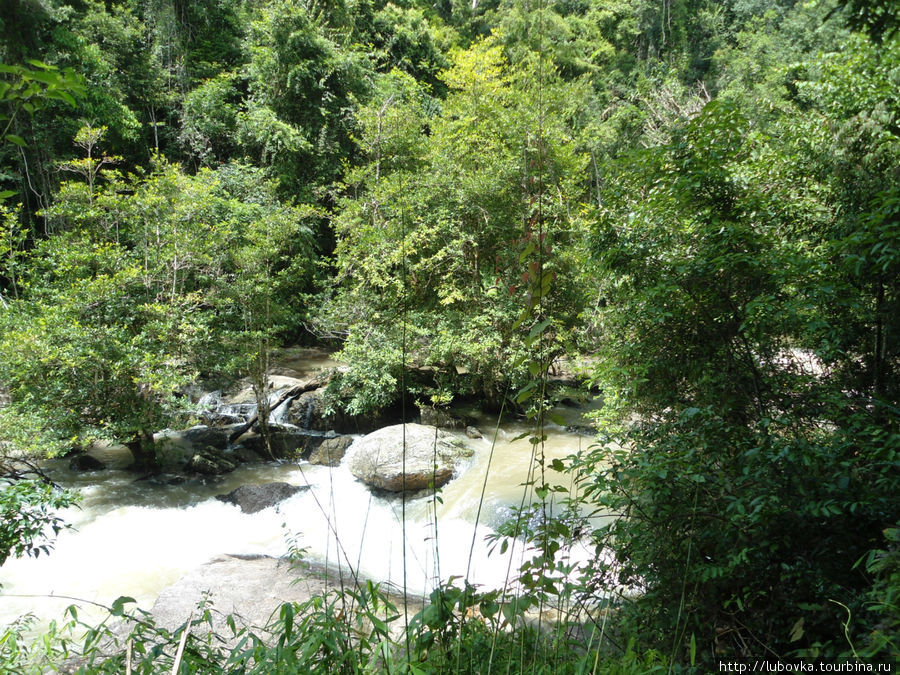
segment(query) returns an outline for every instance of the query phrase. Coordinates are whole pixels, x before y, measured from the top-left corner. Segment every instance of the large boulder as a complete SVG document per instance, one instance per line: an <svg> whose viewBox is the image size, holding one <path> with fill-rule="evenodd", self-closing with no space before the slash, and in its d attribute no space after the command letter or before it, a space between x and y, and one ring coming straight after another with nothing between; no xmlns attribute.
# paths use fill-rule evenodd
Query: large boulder
<svg viewBox="0 0 900 675"><path fill-rule="evenodd" d="M322 465L334 467L339 465L347 450L353 442L353 437L346 435L327 438L309 456L308 461L312 464Z"/></svg>
<svg viewBox="0 0 900 675"><path fill-rule="evenodd" d="M471 451L451 436L431 426L416 424L402 424L383 428L355 441L346 454L346 462L353 475L370 486L393 492L420 490L429 486L440 487L449 481L453 473L455 459L471 455ZM405 443L405 479L404 474L404 439Z"/></svg>
<svg viewBox="0 0 900 675"><path fill-rule="evenodd" d="M333 431L339 434L355 434L369 432L399 422L402 418L402 406L398 404L385 408L360 414L351 414L337 410L327 411L325 388L318 388L301 394L292 400L286 416L287 422L303 429L323 431Z"/></svg>
<svg viewBox="0 0 900 675"><path fill-rule="evenodd" d="M240 425L235 425L212 427L205 425L198 425L180 432L181 437L193 446L198 447L204 446L222 450L226 449L229 444L229 435Z"/></svg>
<svg viewBox="0 0 900 675"><path fill-rule="evenodd" d="M106 465L101 461L89 454L85 453L74 455L69 463L69 468L74 471L97 471L105 469Z"/></svg>
<svg viewBox="0 0 900 675"><path fill-rule="evenodd" d="M447 409L428 406L418 406L419 416L421 424L433 426L443 429L465 430L469 426L474 426L477 421L468 416L461 416Z"/></svg>
<svg viewBox="0 0 900 675"><path fill-rule="evenodd" d="M288 422L304 429L326 431L328 426L325 414L325 406L322 390L305 391L291 402L287 418Z"/></svg>
<svg viewBox="0 0 900 675"><path fill-rule="evenodd" d="M221 555L189 573L159 595L151 611L155 625L174 632L199 605L210 606L216 610L210 613L209 623L199 622L191 628L191 635L200 640L214 640L226 649L238 647L242 634L235 635L228 622L233 620L238 630L248 628L267 645L276 645L283 622L273 621L283 603L307 603L310 599L325 597L348 580L336 570L329 570L312 562L252 556ZM406 600L411 614L420 611L424 604L423 598L410 594L405 597L389 596L389 601L398 606ZM402 640L403 621L389 622L392 639ZM349 622L362 621L364 612L350 607L344 619ZM122 634L121 645L126 642L124 629Z"/></svg>
<svg viewBox="0 0 900 675"><path fill-rule="evenodd" d="M244 485L239 487L227 494L215 496L217 500L236 505L245 513L252 514L269 507L274 506L297 493L308 488L281 482L273 482L257 485Z"/></svg>
<svg viewBox="0 0 900 675"><path fill-rule="evenodd" d="M269 457L269 447L273 455L278 458L298 458L305 459L327 438L323 433L299 429L293 427L269 424L269 446L267 446L264 437L258 433L249 433L240 438L239 443L243 448L251 450L264 457Z"/></svg>

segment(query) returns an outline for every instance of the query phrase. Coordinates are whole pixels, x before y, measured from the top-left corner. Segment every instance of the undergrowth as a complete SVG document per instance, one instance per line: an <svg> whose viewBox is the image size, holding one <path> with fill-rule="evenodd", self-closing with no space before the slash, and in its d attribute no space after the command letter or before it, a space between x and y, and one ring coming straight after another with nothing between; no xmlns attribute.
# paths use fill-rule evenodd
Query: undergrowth
<svg viewBox="0 0 900 675"><path fill-rule="evenodd" d="M150 614L132 607L133 599L121 596L107 610L106 618L99 623L84 622L75 606L67 608L64 623L53 622L37 639L28 638L36 618L27 615L5 628L0 637L0 673L239 673L243 674L314 673L617 673L622 674L668 672L666 659L656 651L637 652L632 641L619 648L598 639L598 627L580 619L540 624L527 604L510 597L501 603L498 592L483 593L448 585L434 590L422 609L410 621L408 642L397 603L379 585L369 582L360 588L332 591L299 603L282 603L264 627L242 626L234 615L223 615L203 601L185 622L173 629L160 626Z"/></svg>

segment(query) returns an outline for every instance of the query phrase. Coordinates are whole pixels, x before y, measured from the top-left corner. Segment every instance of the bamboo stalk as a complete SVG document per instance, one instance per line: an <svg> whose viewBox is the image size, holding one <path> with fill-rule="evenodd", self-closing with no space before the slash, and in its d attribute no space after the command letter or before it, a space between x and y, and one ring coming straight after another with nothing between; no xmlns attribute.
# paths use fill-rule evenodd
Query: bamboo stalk
<svg viewBox="0 0 900 675"><path fill-rule="evenodd" d="M190 631L191 623L193 616L193 612L191 612L188 619L184 632L182 634L176 654L175 659L171 673L171 675L177 675L180 667L186 642Z"/></svg>

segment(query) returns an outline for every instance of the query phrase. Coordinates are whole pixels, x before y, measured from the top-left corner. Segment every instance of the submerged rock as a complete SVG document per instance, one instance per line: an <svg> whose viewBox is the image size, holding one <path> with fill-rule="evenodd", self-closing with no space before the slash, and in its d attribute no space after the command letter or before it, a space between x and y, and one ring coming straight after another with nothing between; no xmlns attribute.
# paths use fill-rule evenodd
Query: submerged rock
<svg viewBox="0 0 900 675"><path fill-rule="evenodd" d="M274 482L257 485L244 485L239 487L227 494L215 496L217 500L237 505L245 513L252 514L269 507L274 506L297 493L310 488L297 486L282 482Z"/></svg>
<svg viewBox="0 0 900 675"><path fill-rule="evenodd" d="M431 426L416 424L388 426L355 441L347 453L347 464L352 474L370 486L393 492L419 490L430 486L439 487L447 483L453 475L455 459L471 455L472 451L449 435Z"/></svg>

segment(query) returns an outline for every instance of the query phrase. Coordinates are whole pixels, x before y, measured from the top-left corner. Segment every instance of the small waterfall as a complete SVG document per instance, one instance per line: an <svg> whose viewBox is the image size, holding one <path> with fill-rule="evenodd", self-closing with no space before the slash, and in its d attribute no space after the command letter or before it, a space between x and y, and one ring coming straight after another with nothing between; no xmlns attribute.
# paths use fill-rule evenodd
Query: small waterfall
<svg viewBox="0 0 900 675"><path fill-rule="evenodd" d="M268 420L270 424L286 426L291 426L288 421L288 417L292 403L296 397L292 396L279 403L278 402L283 394L284 390L279 390L269 395L268 402L270 411Z"/></svg>

